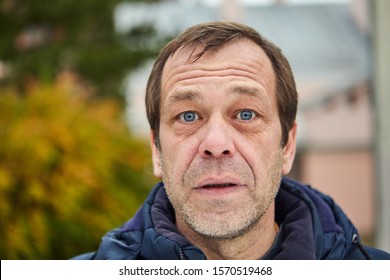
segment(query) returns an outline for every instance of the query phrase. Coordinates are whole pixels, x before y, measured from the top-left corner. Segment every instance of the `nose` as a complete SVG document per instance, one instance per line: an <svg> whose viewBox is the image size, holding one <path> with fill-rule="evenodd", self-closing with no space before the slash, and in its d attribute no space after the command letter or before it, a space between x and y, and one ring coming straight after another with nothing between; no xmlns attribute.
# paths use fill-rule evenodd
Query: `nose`
<svg viewBox="0 0 390 280"><path fill-rule="evenodd" d="M235 148L233 140L231 128L229 126L222 118L215 117L210 119L204 128L204 133L201 142L199 146L199 153L202 158L213 158L232 157L235 152Z"/></svg>

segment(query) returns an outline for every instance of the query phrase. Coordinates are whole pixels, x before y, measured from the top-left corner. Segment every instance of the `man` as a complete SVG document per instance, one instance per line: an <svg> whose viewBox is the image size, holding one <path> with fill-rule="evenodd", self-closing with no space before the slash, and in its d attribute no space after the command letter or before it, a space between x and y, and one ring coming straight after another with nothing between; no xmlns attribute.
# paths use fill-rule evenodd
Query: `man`
<svg viewBox="0 0 390 280"><path fill-rule="evenodd" d="M77 258L112 259L367 259L371 258L380 259L390 258L387 253L360 245L357 231L339 207L328 197L308 187L283 177L290 172L295 155L297 126L295 119L297 107L297 92L289 63L278 48L247 26L225 22L212 22L191 27L168 44L158 56L147 85L146 100L147 113L151 129L151 143L154 173L164 181L154 188L145 203L131 220L123 226L106 234L97 252L83 255Z"/></svg>

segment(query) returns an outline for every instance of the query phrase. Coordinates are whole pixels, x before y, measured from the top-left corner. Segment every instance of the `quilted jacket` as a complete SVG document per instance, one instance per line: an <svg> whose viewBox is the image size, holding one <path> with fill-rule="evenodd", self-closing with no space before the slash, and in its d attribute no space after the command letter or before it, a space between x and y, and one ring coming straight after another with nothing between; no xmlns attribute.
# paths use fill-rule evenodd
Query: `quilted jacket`
<svg viewBox="0 0 390 280"><path fill-rule="evenodd" d="M317 259L390 259L390 255L377 249L361 245L357 230L341 209L334 202L331 198L312 188L289 179L283 178L281 183L280 190L276 198L275 211L275 218L280 228L274 244L262 259L306 260ZM159 183L153 189L142 206L134 216L121 227L106 233L97 251L77 256L73 259L130 259L135 260L146 259L150 260L163 259L201 260L206 259L205 254L178 232L175 225L174 210L167 197L163 183Z"/></svg>

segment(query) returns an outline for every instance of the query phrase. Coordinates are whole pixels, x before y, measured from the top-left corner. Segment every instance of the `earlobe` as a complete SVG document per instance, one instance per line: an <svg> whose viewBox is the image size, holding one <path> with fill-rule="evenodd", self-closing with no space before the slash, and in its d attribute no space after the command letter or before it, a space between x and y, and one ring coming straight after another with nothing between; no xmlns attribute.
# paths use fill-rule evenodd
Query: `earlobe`
<svg viewBox="0 0 390 280"><path fill-rule="evenodd" d="M288 140L286 144L283 148L283 169L282 171L283 175L287 175L290 171L292 167L295 156L296 150L296 140L297 128L297 124L295 121L289 133L289 135Z"/></svg>
<svg viewBox="0 0 390 280"><path fill-rule="evenodd" d="M162 176L161 161L160 152L157 148L156 146L155 139L153 131L151 131L151 142L152 158L154 174L156 177L161 178Z"/></svg>

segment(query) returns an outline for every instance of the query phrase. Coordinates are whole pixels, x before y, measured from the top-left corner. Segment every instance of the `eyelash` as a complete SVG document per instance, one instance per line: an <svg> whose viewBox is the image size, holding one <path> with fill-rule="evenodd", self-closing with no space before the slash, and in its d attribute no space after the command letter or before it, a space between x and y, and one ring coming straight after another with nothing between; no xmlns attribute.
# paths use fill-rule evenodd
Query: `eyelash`
<svg viewBox="0 0 390 280"><path fill-rule="evenodd" d="M238 119L239 119L243 121L250 121L254 119L254 118L258 116L258 115L254 110L248 109L241 109L243 110L239 110L235 115L237 120ZM243 113L244 112L250 112L252 114L250 118L251 119L243 119L242 116L239 115Z"/></svg>
<svg viewBox="0 0 390 280"><path fill-rule="evenodd" d="M195 121L200 119L199 115L196 112L192 111L186 111L181 113L176 117L181 121L187 123ZM194 119L190 121L186 121L184 116L186 113L190 113L194 114L195 118Z"/></svg>
<svg viewBox="0 0 390 280"><path fill-rule="evenodd" d="M234 115L236 119L238 119L244 121L251 121L256 117L259 115L253 110L249 109L241 109ZM176 118L185 123L190 123L192 122L200 119L200 117L196 112L192 111L187 111L180 113ZM243 119L241 115L244 112L249 112L252 114L250 118L251 119ZM191 120L186 120L184 115L188 113L192 113L194 118Z"/></svg>

